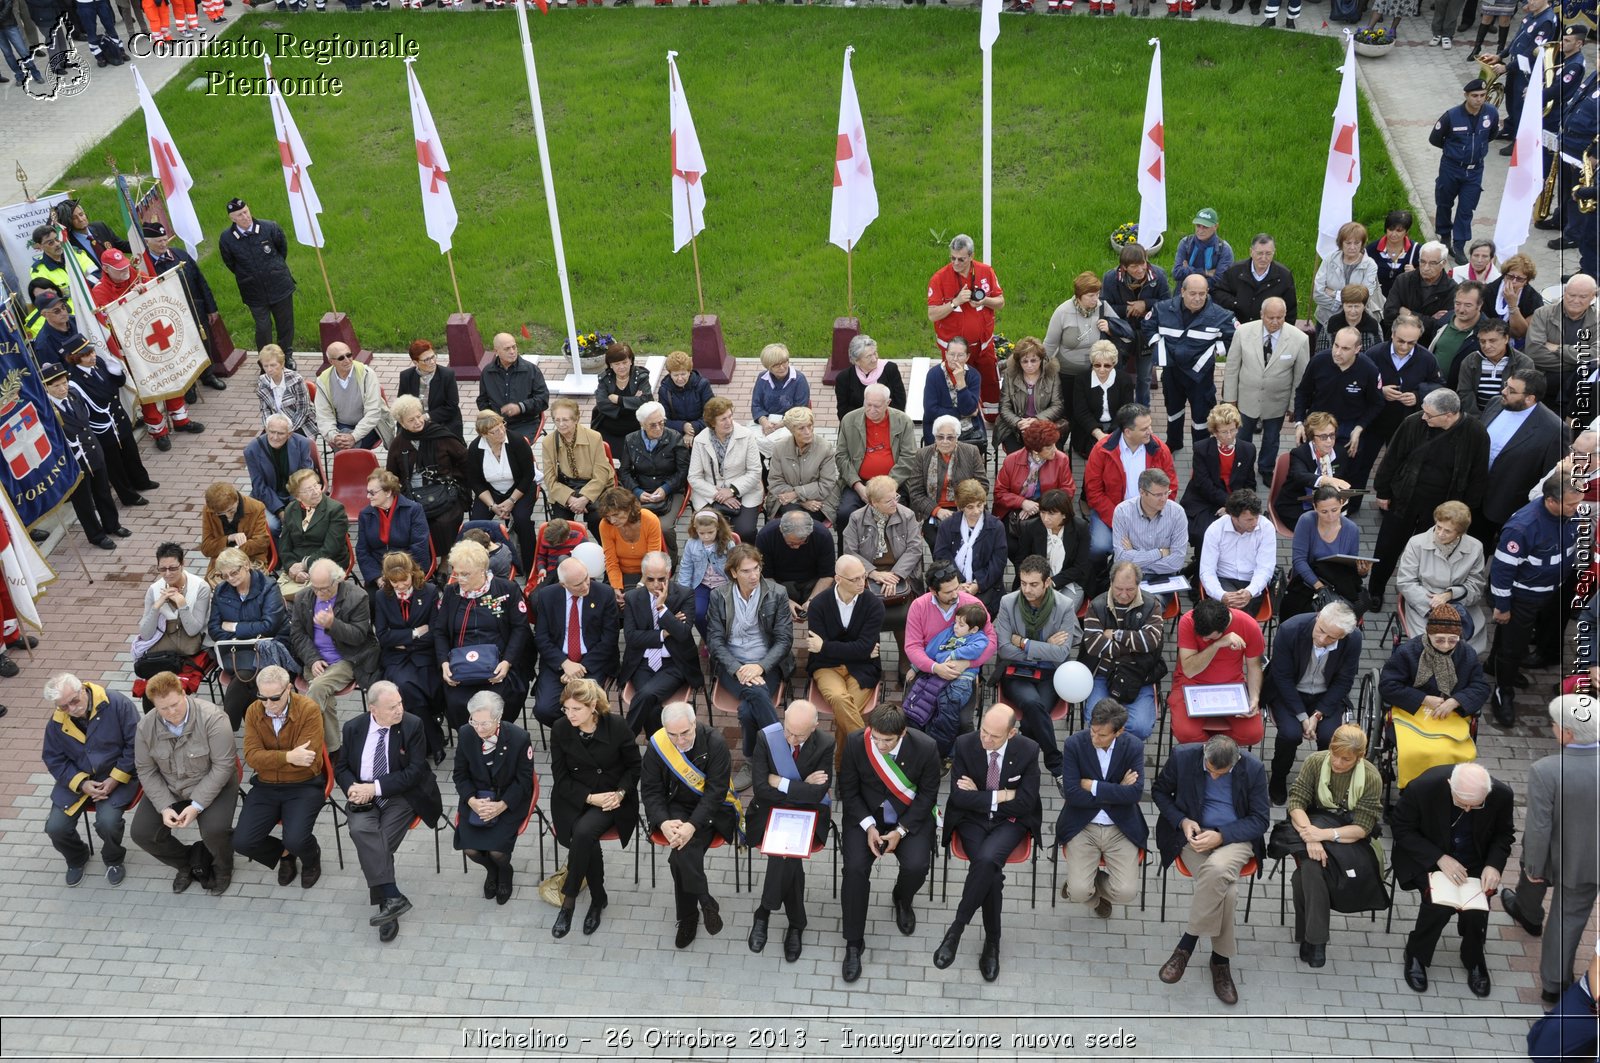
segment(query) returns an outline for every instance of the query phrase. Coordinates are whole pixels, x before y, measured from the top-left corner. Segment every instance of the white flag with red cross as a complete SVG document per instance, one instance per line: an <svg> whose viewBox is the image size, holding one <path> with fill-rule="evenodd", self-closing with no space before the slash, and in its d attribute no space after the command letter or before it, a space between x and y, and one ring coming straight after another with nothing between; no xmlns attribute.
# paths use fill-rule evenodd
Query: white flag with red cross
<svg viewBox="0 0 1600 1063"><path fill-rule="evenodd" d="M1535 206L1545 180L1542 145L1542 118L1544 107L1543 73L1545 62L1545 49L1537 49L1532 70L1530 74L1514 139L1510 165L1507 173L1493 238L1500 255L1504 258L1514 254L1529 237Z"/></svg>
<svg viewBox="0 0 1600 1063"><path fill-rule="evenodd" d="M428 105L414 72L414 57L405 59L426 229L428 236L440 245L441 254L451 250L453 233L457 227L458 217L448 182L449 165Z"/></svg>
<svg viewBox="0 0 1600 1063"><path fill-rule="evenodd" d="M312 162L303 140L273 77L270 57L263 57L269 87L268 94L296 240L303 245L321 248L324 244L320 223L321 205L308 172Z"/></svg>
<svg viewBox="0 0 1600 1063"><path fill-rule="evenodd" d="M706 201L703 181L706 166L675 61L678 52L668 51L669 73L671 165L671 184L674 252L678 251L704 228L704 213Z"/></svg>
<svg viewBox="0 0 1600 1063"><path fill-rule="evenodd" d="M1140 140L1137 186L1141 199L1137 233L1138 241L1147 248L1151 248L1167 227L1166 177L1162 93L1161 54L1159 38L1151 38L1148 43L1154 47Z"/></svg>
<svg viewBox="0 0 1600 1063"><path fill-rule="evenodd" d="M1353 219L1353 200L1361 179L1361 168L1356 90L1356 58L1353 33L1346 31L1346 59L1342 68L1342 80L1334 117L1320 207L1316 251L1323 259L1331 258L1337 251L1338 230Z"/></svg>
<svg viewBox="0 0 1600 1063"><path fill-rule="evenodd" d="M192 250L203 241L203 232L190 194L194 183L187 167L172 138L151 94L137 68L133 68L136 89L145 120L153 172L160 180L167 209L175 234Z"/></svg>
<svg viewBox="0 0 1600 1063"><path fill-rule="evenodd" d="M830 242L849 252L856 245L865 229L878 216L879 207L861 111L854 83L851 62L854 47L846 47L844 57L843 78L833 178Z"/></svg>

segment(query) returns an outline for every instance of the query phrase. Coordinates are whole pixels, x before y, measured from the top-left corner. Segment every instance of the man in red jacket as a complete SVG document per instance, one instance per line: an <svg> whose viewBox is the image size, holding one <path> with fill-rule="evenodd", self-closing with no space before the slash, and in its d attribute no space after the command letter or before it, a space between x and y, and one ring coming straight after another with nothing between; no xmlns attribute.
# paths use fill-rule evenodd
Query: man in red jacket
<svg viewBox="0 0 1600 1063"><path fill-rule="evenodd" d="M951 339L959 336L967 341L970 367L978 371L981 381L982 414L991 423L997 416L1000 393L1000 382L993 338L995 333L995 311L1004 307L1004 295L994 271L989 265L976 261L973 240L963 233L950 242L950 262L930 278L927 301L929 321L934 324L939 347L943 350Z"/></svg>
<svg viewBox="0 0 1600 1063"><path fill-rule="evenodd" d="M1090 564L1100 571L1113 548L1111 528L1114 510L1120 502L1138 496L1138 474L1150 468L1163 470L1171 481L1170 493L1177 496L1178 480L1172 455L1167 446L1153 435L1151 409L1143 404L1130 403L1116 411L1117 430L1091 448L1084 472L1085 491L1090 507Z"/></svg>

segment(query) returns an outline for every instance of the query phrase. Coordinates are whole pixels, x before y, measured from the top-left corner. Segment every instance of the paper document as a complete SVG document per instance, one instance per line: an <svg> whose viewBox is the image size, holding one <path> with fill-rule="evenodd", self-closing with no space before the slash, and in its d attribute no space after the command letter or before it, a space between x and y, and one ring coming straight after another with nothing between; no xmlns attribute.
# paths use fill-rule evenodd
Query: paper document
<svg viewBox="0 0 1600 1063"><path fill-rule="evenodd" d="M1250 710L1248 691L1243 683L1184 686L1183 691L1188 716L1195 717L1245 716L1249 714Z"/></svg>
<svg viewBox="0 0 1600 1063"><path fill-rule="evenodd" d="M1141 590L1153 594L1166 594L1184 592L1190 589L1189 580L1180 573L1157 580L1147 580L1140 583Z"/></svg>
<svg viewBox="0 0 1600 1063"><path fill-rule="evenodd" d="M1465 911L1489 911L1489 904L1480 879L1476 877L1469 877L1462 885L1453 884L1442 871L1435 871L1429 874L1429 890L1432 903Z"/></svg>
<svg viewBox="0 0 1600 1063"><path fill-rule="evenodd" d="M810 857L817 811L776 808L771 810L760 851L768 855L806 858Z"/></svg>

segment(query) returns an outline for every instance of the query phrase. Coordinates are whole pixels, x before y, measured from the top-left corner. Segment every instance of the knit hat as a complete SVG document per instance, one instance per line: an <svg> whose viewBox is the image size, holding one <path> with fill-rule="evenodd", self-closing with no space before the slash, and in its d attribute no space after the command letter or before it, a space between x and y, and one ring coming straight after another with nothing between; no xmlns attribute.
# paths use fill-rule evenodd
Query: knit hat
<svg viewBox="0 0 1600 1063"><path fill-rule="evenodd" d="M1451 634L1460 636L1462 632L1462 623L1459 611L1449 604L1437 606L1430 610L1427 618L1426 633L1430 635L1437 634Z"/></svg>

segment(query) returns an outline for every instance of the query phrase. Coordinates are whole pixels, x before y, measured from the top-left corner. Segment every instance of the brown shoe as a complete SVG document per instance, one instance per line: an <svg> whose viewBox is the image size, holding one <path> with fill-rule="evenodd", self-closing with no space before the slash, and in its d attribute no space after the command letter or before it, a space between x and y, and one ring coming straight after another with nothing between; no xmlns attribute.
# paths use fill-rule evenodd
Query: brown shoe
<svg viewBox="0 0 1600 1063"><path fill-rule="evenodd" d="M1235 984L1231 976L1231 965L1225 964L1218 964L1213 962L1210 966L1215 993L1219 1000L1226 1004L1231 1005L1237 1004L1238 996Z"/></svg>
<svg viewBox="0 0 1600 1063"><path fill-rule="evenodd" d="M320 858L314 861L308 860L302 862L300 876L302 889L310 889L319 881L322 873Z"/></svg>
<svg viewBox="0 0 1600 1063"><path fill-rule="evenodd" d="M1113 911L1113 907L1109 899L1101 898L1095 908L1095 914L1102 919L1109 919Z"/></svg>
<svg viewBox="0 0 1600 1063"><path fill-rule="evenodd" d="M1163 983L1174 984L1181 980L1192 954L1190 950L1176 948L1171 956L1161 968L1158 976Z"/></svg>

